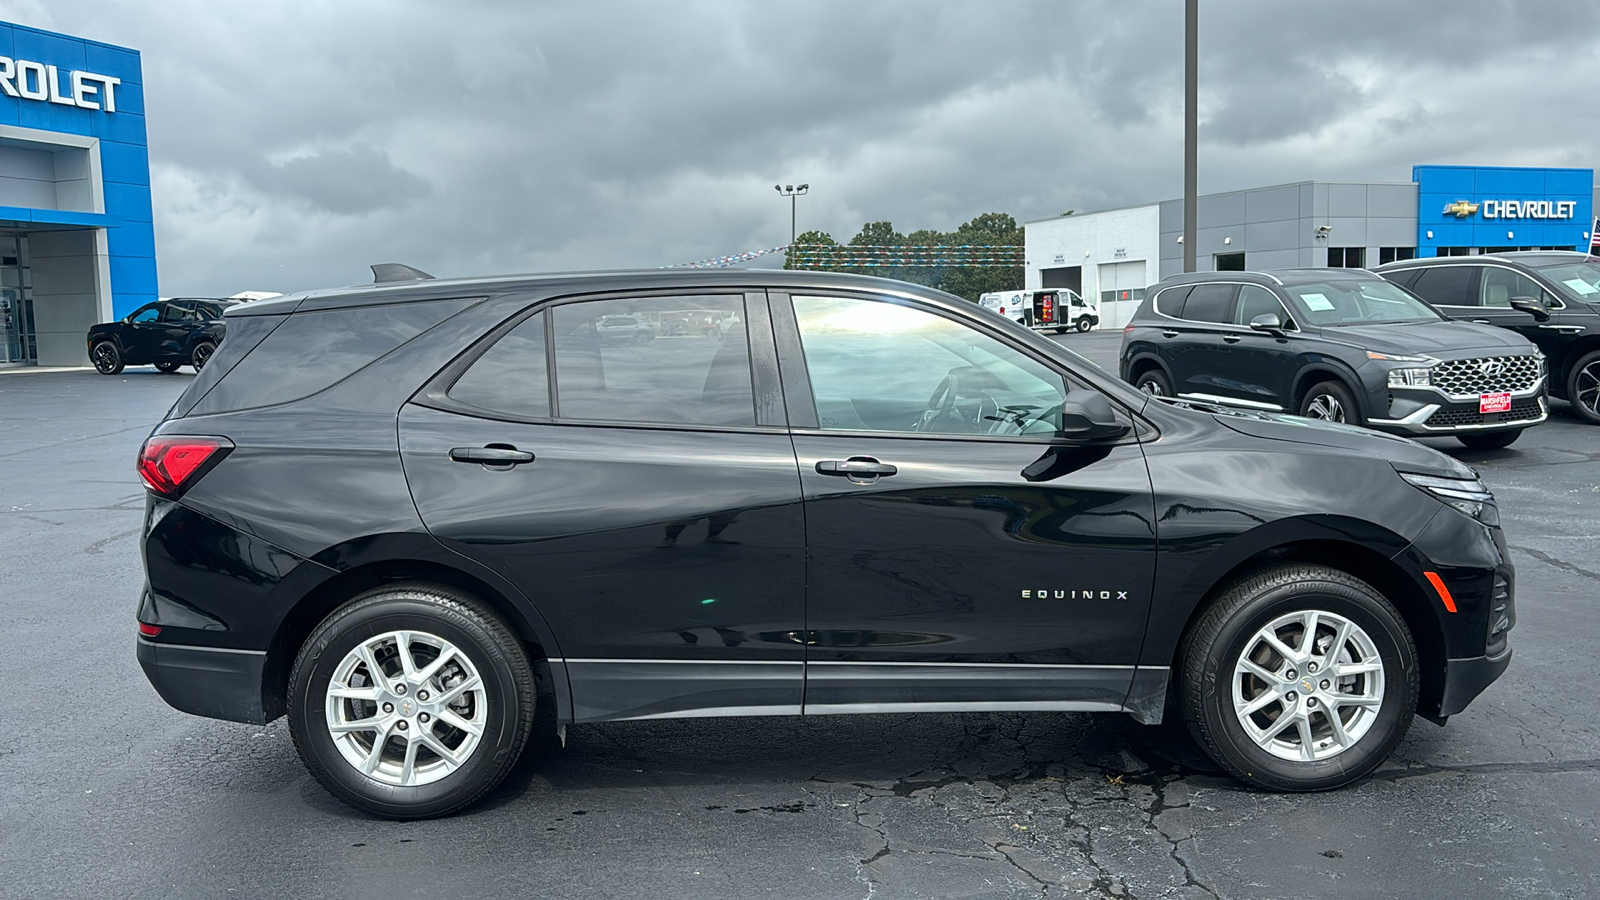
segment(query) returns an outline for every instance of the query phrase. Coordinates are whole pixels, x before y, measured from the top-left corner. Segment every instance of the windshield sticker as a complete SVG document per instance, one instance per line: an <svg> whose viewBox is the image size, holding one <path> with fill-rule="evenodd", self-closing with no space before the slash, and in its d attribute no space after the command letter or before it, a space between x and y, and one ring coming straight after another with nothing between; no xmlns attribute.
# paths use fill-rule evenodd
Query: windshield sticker
<svg viewBox="0 0 1600 900"><path fill-rule="evenodd" d="M1301 298L1308 308L1314 311L1329 311L1334 309L1333 305L1323 293L1306 293L1301 295Z"/></svg>
<svg viewBox="0 0 1600 900"><path fill-rule="evenodd" d="M1564 283L1575 291L1581 296L1587 296L1593 294L1600 293L1600 289L1584 280L1580 278L1567 279Z"/></svg>

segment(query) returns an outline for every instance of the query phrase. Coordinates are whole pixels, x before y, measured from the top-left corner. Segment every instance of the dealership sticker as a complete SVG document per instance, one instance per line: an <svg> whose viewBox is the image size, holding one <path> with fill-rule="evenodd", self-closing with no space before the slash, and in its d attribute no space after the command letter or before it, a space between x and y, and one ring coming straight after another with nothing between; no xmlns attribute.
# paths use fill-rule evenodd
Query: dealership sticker
<svg viewBox="0 0 1600 900"><path fill-rule="evenodd" d="M1511 392L1499 392L1497 393L1485 393L1480 395L1480 413L1499 413L1508 412L1511 407Z"/></svg>
<svg viewBox="0 0 1600 900"><path fill-rule="evenodd" d="M1600 289L1584 280L1580 278L1567 279L1564 283L1575 291L1581 296L1585 296L1593 294L1600 293Z"/></svg>
<svg viewBox="0 0 1600 900"><path fill-rule="evenodd" d="M1327 311L1335 309L1333 305L1323 293L1304 293L1302 299L1308 308L1314 311Z"/></svg>

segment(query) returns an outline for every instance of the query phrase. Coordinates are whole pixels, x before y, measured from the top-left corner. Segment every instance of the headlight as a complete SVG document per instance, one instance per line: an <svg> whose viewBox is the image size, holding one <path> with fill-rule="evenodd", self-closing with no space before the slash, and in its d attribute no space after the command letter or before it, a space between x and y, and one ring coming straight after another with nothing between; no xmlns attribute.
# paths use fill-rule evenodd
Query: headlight
<svg viewBox="0 0 1600 900"><path fill-rule="evenodd" d="M1404 480L1464 514L1490 526L1496 526L1500 524L1497 508L1492 494L1481 480L1446 478L1409 473L1399 473Z"/></svg>
<svg viewBox="0 0 1600 900"><path fill-rule="evenodd" d="M1431 368L1401 368L1390 370L1387 374L1387 382L1390 387L1427 386L1431 385Z"/></svg>

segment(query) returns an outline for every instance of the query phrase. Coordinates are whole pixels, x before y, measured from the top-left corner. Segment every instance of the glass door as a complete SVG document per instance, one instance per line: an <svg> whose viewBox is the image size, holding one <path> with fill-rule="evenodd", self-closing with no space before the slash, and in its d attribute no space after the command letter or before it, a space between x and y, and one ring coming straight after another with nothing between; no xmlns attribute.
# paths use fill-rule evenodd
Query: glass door
<svg viewBox="0 0 1600 900"><path fill-rule="evenodd" d="M36 359L35 337L31 288L31 274L26 257L26 236L17 234L0 234L0 366L31 365Z"/></svg>

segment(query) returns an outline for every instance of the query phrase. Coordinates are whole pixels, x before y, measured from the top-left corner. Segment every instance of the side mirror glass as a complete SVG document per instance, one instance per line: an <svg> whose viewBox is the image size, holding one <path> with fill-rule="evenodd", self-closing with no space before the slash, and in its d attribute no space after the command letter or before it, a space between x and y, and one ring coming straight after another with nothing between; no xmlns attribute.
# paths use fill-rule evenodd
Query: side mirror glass
<svg viewBox="0 0 1600 900"><path fill-rule="evenodd" d="M1253 330L1277 334L1283 330L1282 323L1276 313L1267 313L1254 317L1248 326Z"/></svg>
<svg viewBox="0 0 1600 900"><path fill-rule="evenodd" d="M1079 389L1068 393L1061 406L1059 436L1075 440L1104 440L1120 437L1129 431L1129 426L1118 420L1110 403L1103 395L1091 390Z"/></svg>
<svg viewBox="0 0 1600 900"><path fill-rule="evenodd" d="M1536 321L1543 322L1550 318L1550 314L1542 302L1534 297L1524 296L1520 296L1509 299L1509 307L1531 314Z"/></svg>

